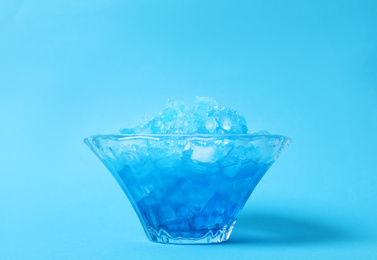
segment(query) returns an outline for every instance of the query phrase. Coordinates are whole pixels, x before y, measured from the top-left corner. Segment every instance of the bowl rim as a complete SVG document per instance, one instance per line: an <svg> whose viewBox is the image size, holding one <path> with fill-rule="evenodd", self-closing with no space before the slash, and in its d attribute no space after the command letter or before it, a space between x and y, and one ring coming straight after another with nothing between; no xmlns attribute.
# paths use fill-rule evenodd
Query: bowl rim
<svg viewBox="0 0 377 260"><path fill-rule="evenodd" d="M283 139L287 142L291 143L292 139L288 137L282 135L270 134L260 133L262 134L254 133L256 134L250 133L252 134L99 134L90 136L85 138L84 140L89 139L107 139L118 140L141 139L149 139L153 140L170 139L205 139L209 139L213 138L224 139L228 138L235 139L239 138L242 139L247 139L251 140L267 138L276 139Z"/></svg>

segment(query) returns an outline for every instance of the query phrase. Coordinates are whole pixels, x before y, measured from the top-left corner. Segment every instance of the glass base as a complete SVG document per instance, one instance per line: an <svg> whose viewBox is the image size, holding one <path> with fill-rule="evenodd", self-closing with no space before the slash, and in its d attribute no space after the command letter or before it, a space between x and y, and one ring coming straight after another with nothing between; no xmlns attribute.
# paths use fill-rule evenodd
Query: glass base
<svg viewBox="0 0 377 260"><path fill-rule="evenodd" d="M204 244L219 243L227 241L229 238L236 222L234 221L232 225L223 227L222 229L213 234L212 230L208 231L204 236L198 238L194 237L172 237L169 233L162 229L158 233L154 228L148 227L147 235L150 241L158 243L171 244Z"/></svg>

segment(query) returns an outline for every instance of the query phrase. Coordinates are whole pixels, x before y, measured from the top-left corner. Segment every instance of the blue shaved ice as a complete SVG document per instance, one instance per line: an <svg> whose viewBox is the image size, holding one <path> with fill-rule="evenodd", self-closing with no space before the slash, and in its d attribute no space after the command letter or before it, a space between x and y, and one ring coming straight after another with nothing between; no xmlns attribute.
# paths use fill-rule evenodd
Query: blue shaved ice
<svg viewBox="0 0 377 260"><path fill-rule="evenodd" d="M190 107L181 102L173 100L169 100L166 108L160 114L141 126L129 129L125 128L120 131L123 134L246 134L248 131L245 118L236 111L229 108L219 106L216 101L210 98L201 97L197 97L194 105Z"/></svg>
<svg viewBox="0 0 377 260"><path fill-rule="evenodd" d="M147 237L153 242L187 244L198 243L202 244L222 242L228 240L239 214L253 190L268 169L290 142L289 138L277 135L271 135L264 131L249 135L245 118L233 109L220 106L211 98L198 97L192 107L171 99L164 110L152 119L133 128L121 130L122 135L97 135L86 138L85 142L109 169L131 202L141 222Z"/></svg>

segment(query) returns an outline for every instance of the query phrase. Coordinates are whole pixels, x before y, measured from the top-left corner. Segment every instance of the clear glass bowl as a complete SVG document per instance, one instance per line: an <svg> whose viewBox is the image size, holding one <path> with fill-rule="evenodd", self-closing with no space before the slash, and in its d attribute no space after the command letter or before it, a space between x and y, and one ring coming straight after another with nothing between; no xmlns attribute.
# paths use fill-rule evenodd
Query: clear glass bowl
<svg viewBox="0 0 377 260"><path fill-rule="evenodd" d="M153 242L183 244L197 244L218 243L228 240L238 216L250 195L262 177L292 139L280 135L258 134L248 134L246 135L98 135L86 138L84 141L106 166L115 178L127 196L138 216L148 238Z"/></svg>

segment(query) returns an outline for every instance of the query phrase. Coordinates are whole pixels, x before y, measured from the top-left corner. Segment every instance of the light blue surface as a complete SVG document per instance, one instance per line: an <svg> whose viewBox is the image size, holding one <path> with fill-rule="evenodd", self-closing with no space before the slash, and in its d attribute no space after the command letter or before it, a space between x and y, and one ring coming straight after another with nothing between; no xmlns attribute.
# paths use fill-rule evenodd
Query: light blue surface
<svg viewBox="0 0 377 260"><path fill-rule="evenodd" d="M377 215L376 198L377 168L375 162L377 123L377 1L84 1L36 1L1 0L0 17L0 247L0 259L194 259L200 256L204 259L356 259L374 259L377 254ZM174 246L154 244L147 240L128 200L107 170L82 142L84 137L94 134L116 133L121 127L133 127L143 117L161 109L170 96L191 103L197 95L212 97L222 104L240 111L247 119L251 130L266 130L291 137L294 141L269 171L251 196L228 243L211 246Z"/></svg>

